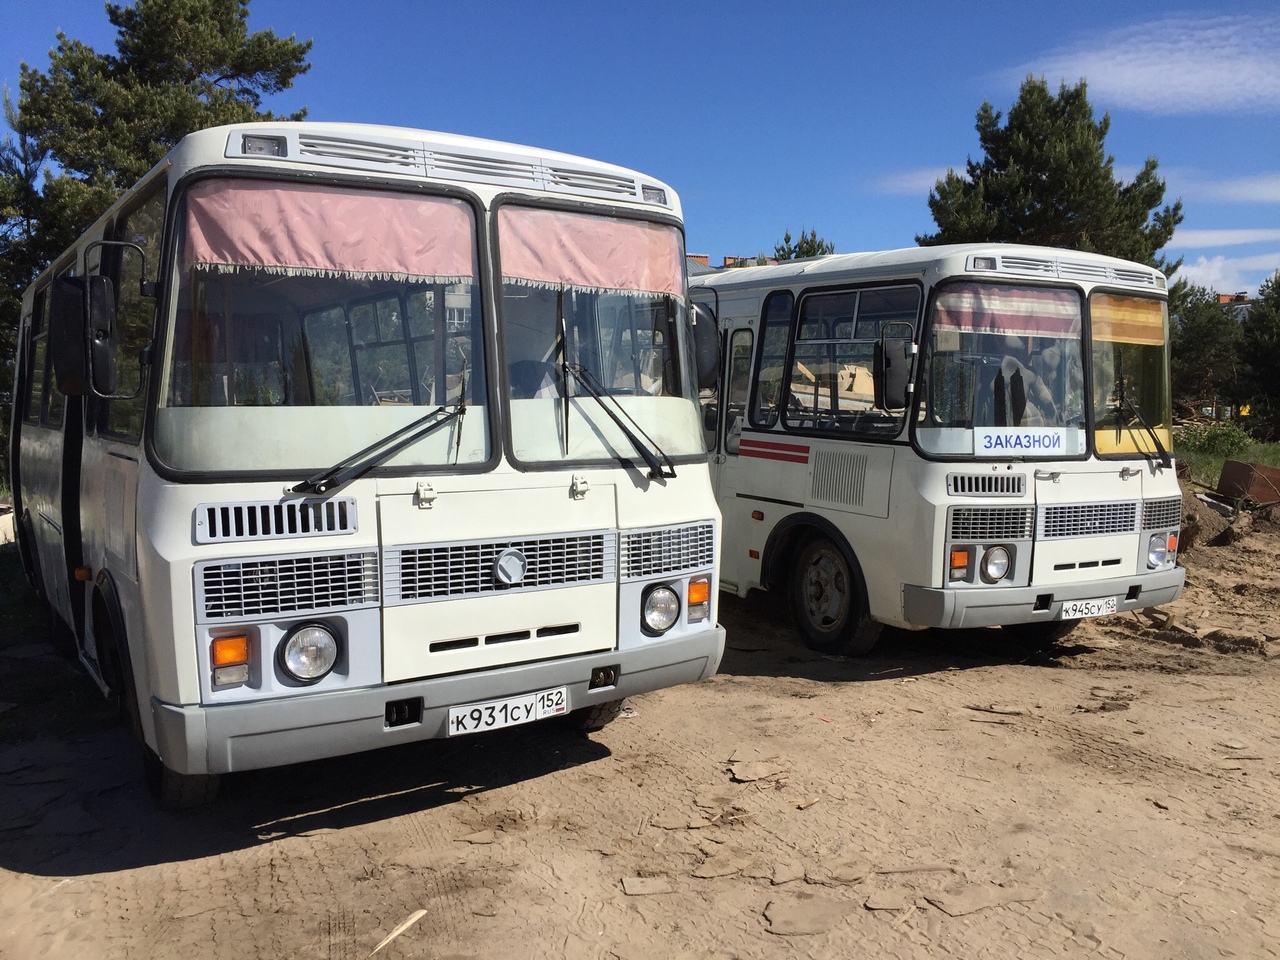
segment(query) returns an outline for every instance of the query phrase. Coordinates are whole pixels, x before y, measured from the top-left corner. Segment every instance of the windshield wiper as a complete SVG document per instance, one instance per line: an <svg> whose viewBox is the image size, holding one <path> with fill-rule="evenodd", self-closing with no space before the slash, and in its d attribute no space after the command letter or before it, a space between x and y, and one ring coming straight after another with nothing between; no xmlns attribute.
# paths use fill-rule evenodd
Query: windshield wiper
<svg viewBox="0 0 1280 960"><path fill-rule="evenodd" d="M1125 406L1132 412L1151 439L1155 446L1159 456L1161 466L1167 470L1173 465L1169 454L1164 447L1155 431L1147 422L1138 408L1128 396L1124 384L1122 354L1117 350L1116 355L1116 368L1117 372L1116 389L1117 403L1116 416L1117 444L1120 439L1123 411ZM1151 455L1145 451L1139 451L1150 459Z"/></svg>
<svg viewBox="0 0 1280 960"><path fill-rule="evenodd" d="M601 407L625 436L649 468L649 479L672 478L676 476L674 465L667 454L644 431L630 416L614 397L608 397L613 401L612 406L605 399L606 393L590 371L578 364L566 364L565 369ZM570 399L566 391L566 408ZM634 432L623 417L634 427ZM640 440L642 435L647 444Z"/></svg>
<svg viewBox="0 0 1280 960"><path fill-rule="evenodd" d="M466 369L464 364L460 380L458 401L451 408L447 405L442 405L363 449L340 461L328 469L289 488L290 493L325 493L363 475L369 470L452 421L458 420L458 448L461 443L461 422L466 410L465 395Z"/></svg>

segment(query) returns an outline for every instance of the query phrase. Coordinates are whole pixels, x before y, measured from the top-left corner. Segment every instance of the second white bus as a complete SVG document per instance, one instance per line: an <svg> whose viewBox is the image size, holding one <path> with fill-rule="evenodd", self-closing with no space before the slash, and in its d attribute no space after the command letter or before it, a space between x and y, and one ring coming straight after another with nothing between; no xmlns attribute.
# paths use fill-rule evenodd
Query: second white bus
<svg viewBox="0 0 1280 960"><path fill-rule="evenodd" d="M755 588L786 591L803 638L816 649L866 652L886 624L909 628L994 626L1044 641L1064 635L1081 619L1167 603L1179 596L1185 573L1176 563L1182 499L1173 467L1166 278L1153 268L1097 255L1015 245L969 245L841 255L697 276L694 299L719 319L725 360L718 395L704 410L716 489L725 524L721 586L742 595Z"/></svg>

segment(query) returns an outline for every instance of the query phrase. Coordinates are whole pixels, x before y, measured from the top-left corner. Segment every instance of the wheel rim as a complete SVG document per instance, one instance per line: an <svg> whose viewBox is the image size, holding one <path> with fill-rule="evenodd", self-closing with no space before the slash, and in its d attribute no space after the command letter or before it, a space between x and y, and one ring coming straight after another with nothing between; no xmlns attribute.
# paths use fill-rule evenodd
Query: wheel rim
<svg viewBox="0 0 1280 960"><path fill-rule="evenodd" d="M849 576L843 560L830 548L819 548L813 555L804 573L802 588L802 597L806 618L816 629L826 632L838 629L847 617L850 603Z"/></svg>

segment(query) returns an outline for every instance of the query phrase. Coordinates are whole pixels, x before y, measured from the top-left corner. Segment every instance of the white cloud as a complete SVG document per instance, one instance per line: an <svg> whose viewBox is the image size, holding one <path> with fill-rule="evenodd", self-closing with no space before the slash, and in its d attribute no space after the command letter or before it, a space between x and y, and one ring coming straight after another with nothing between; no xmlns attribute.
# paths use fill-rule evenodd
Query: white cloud
<svg viewBox="0 0 1280 960"><path fill-rule="evenodd" d="M1215 182L1202 182L1194 186L1196 199L1224 202L1249 203L1280 203L1280 174L1264 174L1255 176Z"/></svg>
<svg viewBox="0 0 1280 960"><path fill-rule="evenodd" d="M1184 279L1193 284L1224 293L1245 292L1251 296L1256 295L1260 283L1276 273L1280 266L1280 252L1270 254L1241 258L1229 258L1221 256L1200 257L1193 263L1184 263L1174 275L1174 279Z"/></svg>
<svg viewBox="0 0 1280 960"><path fill-rule="evenodd" d="M948 171L947 167L933 167L900 171L883 175L875 181L876 192L882 195L925 196L936 186L937 181L945 177Z"/></svg>
<svg viewBox="0 0 1280 960"><path fill-rule="evenodd" d="M1018 83L1028 74L1045 77L1053 89L1061 79L1072 84L1085 77L1092 102L1133 108L1159 114L1186 114L1228 111L1280 111L1280 17L1235 15L1203 18L1179 17L1141 24L1084 39L1080 46L1054 51L1017 67Z"/></svg>
<svg viewBox="0 0 1280 960"><path fill-rule="evenodd" d="M1197 249L1263 243L1272 243L1280 240L1280 229L1186 229L1178 228L1168 246L1175 249Z"/></svg>

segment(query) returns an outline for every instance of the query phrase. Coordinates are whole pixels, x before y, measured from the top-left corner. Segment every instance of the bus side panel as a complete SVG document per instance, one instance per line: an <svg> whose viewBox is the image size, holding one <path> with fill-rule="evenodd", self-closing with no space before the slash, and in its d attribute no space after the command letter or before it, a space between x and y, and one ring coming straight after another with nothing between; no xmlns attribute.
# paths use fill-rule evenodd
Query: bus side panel
<svg viewBox="0 0 1280 960"><path fill-rule="evenodd" d="M117 596L124 607L123 613L127 625L137 622L136 530L135 525L138 466L137 451L131 448L114 449L109 442L99 438L89 438L85 442L81 505L83 536L82 548L84 563L96 575L105 570L115 586ZM102 663L98 640L89 629L86 638L86 654L96 663ZM137 645L142 637L131 632L130 641Z"/></svg>
<svg viewBox="0 0 1280 960"><path fill-rule="evenodd" d="M31 550L47 600L58 616L68 623L72 621L68 591L61 490L63 438L60 431L21 422L20 454L21 472L20 495L24 510L30 518L28 532L33 539Z"/></svg>

